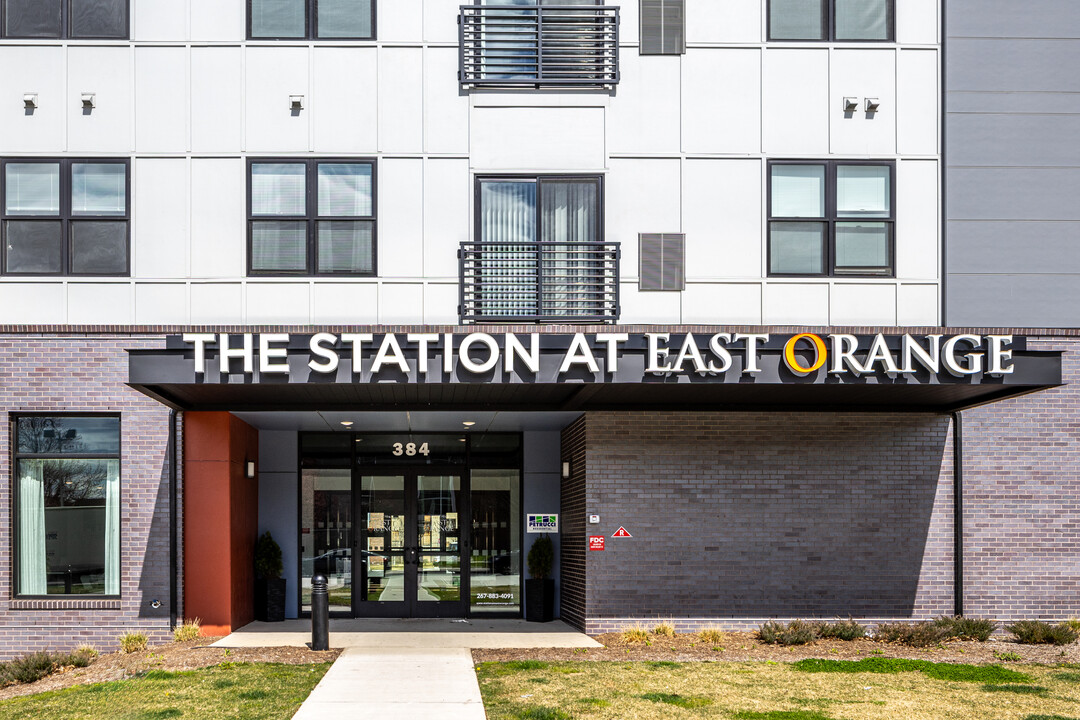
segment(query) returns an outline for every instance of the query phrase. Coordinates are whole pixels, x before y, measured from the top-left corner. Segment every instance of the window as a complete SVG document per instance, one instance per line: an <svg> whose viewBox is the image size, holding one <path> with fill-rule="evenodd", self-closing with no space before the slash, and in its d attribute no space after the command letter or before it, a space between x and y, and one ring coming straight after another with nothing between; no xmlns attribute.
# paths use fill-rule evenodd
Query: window
<svg viewBox="0 0 1080 720"><path fill-rule="evenodd" d="M618 244L603 242L601 178L593 176L554 176L534 177L508 176L477 178L476 242L463 244L461 260L463 302L462 319L493 321L497 319L608 321L617 317Z"/></svg>
<svg viewBox="0 0 1080 720"><path fill-rule="evenodd" d="M128 0L0 0L2 7L2 20L3 36L11 38L127 39L129 35Z"/></svg>
<svg viewBox="0 0 1080 720"><path fill-rule="evenodd" d="M892 41L894 34L894 0L769 0L768 38L772 41Z"/></svg>
<svg viewBox="0 0 1080 720"><path fill-rule="evenodd" d="M681 291L685 289L685 235L672 233L657 234L653 233L639 234L639 291Z"/></svg>
<svg viewBox="0 0 1080 720"><path fill-rule="evenodd" d="M0 176L2 200L3 272L10 275L53 275L124 276L129 274L129 224L130 212L129 161L125 159L61 160L10 160L3 161Z"/></svg>
<svg viewBox="0 0 1080 720"><path fill-rule="evenodd" d="M248 39L342 39L369 40L375 38L375 0L248 0Z"/></svg>
<svg viewBox="0 0 1080 720"><path fill-rule="evenodd" d="M248 275L375 275L376 239L375 161L317 160L301 161L279 160L250 160L249 165L248 246Z"/></svg>
<svg viewBox="0 0 1080 720"><path fill-rule="evenodd" d="M13 422L16 435L16 566L17 594L25 596L82 595L120 595L120 417L111 416L33 416L16 417Z"/></svg>
<svg viewBox="0 0 1080 720"><path fill-rule="evenodd" d="M685 54L685 0L640 0L640 54Z"/></svg>
<svg viewBox="0 0 1080 720"><path fill-rule="evenodd" d="M895 200L893 163L836 161L830 162L781 161L769 163L769 234L768 257L769 274L775 276L827 276L831 275L893 276Z"/></svg>

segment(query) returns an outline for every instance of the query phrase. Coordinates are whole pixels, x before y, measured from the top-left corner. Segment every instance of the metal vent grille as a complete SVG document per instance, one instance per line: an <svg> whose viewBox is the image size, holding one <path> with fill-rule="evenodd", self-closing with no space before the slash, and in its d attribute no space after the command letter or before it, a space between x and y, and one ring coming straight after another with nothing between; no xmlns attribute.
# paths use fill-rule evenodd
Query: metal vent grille
<svg viewBox="0 0 1080 720"><path fill-rule="evenodd" d="M685 234L665 233L644 233L639 235L639 291L680 291L685 289Z"/></svg>
<svg viewBox="0 0 1080 720"><path fill-rule="evenodd" d="M685 0L640 0L640 54L685 54Z"/></svg>

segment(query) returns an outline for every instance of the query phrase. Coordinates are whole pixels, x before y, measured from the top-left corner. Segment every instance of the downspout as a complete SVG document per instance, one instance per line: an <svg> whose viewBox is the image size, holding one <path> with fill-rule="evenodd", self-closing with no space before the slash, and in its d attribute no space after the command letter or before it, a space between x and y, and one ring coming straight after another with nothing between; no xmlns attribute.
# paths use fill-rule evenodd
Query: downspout
<svg viewBox="0 0 1080 720"><path fill-rule="evenodd" d="M954 540L954 616L960 616L964 615L964 602L963 559L964 554L963 537L963 444L962 421L961 413L957 411L952 413L953 423L953 454Z"/></svg>
<svg viewBox="0 0 1080 720"><path fill-rule="evenodd" d="M168 450L170 502L169 507L170 541L170 628L175 629L178 624L177 606L178 602L178 587L177 576L178 566L177 527L178 515L177 510L178 492L177 479L178 475L176 466L177 456L176 438L177 430L177 414L175 409L170 409L169 420L169 439Z"/></svg>

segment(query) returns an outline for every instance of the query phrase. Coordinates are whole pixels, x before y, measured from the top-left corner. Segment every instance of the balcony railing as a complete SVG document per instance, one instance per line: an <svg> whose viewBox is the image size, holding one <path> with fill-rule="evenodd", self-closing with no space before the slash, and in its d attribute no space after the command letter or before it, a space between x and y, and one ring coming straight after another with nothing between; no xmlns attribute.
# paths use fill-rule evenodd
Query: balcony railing
<svg viewBox="0 0 1080 720"><path fill-rule="evenodd" d="M463 242L459 252L461 305L459 309L462 322L530 322L613 323L619 318L618 286L620 251L619 243L591 242Z"/></svg>
<svg viewBox="0 0 1080 720"><path fill-rule="evenodd" d="M510 6L469 5L461 7L459 22L460 82L463 86L601 87L612 87L619 82L618 55L619 8L614 6L514 5Z"/></svg>

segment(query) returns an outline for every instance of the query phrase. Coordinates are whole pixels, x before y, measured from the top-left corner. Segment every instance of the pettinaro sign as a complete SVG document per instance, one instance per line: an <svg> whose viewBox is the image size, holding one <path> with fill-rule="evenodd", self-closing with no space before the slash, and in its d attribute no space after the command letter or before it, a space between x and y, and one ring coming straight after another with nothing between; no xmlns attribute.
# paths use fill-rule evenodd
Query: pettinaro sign
<svg viewBox="0 0 1080 720"><path fill-rule="evenodd" d="M814 334L779 335L747 333L619 333L533 334L473 332L466 334L406 333L368 334L324 332L306 335L276 333L222 334L192 333L168 338L168 348L193 361L194 382L227 382L240 375L244 382L267 380L294 382L516 382L539 383L582 382L641 382L659 378L738 383L747 378L769 382L827 382L868 375L907 376L912 383L932 382L941 375L972 380L1007 377L1016 371L1015 353L1026 350L1026 340L1008 335L890 335Z"/></svg>

